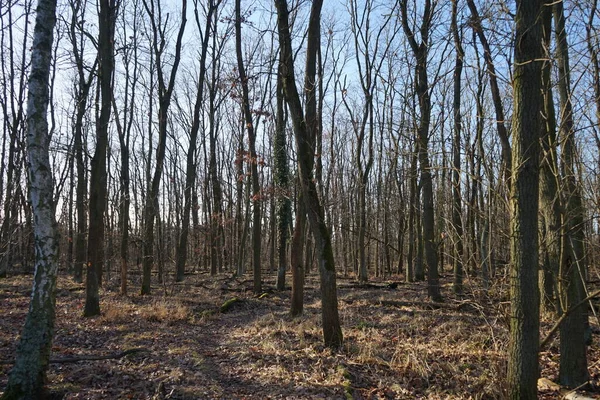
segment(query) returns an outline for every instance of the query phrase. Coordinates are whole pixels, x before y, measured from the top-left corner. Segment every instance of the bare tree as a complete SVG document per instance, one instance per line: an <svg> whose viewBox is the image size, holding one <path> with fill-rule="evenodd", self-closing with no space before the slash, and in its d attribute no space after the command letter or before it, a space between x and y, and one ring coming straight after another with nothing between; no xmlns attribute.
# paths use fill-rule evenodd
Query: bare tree
<svg viewBox="0 0 600 400"><path fill-rule="evenodd" d="M541 288L543 295L543 300L540 305L547 309L560 313L560 305L558 293L558 280L561 246L562 205L559 190L559 183L560 173L558 167L558 159L556 131L556 121L551 76L552 63L550 62L551 58L552 18L552 8L549 4L551 0L547 0L544 7L543 20L544 50L548 59L544 64L542 74L542 83L544 92L544 120L541 144L542 155L541 159L540 184L540 230L541 234L540 243L542 269L541 274Z"/></svg>
<svg viewBox="0 0 600 400"><path fill-rule="evenodd" d="M30 45L28 28L30 23L30 17L32 4L26 1L23 5L24 30L22 39L19 44L15 36L19 28L16 22L21 17L17 15L13 15L15 7L9 3L4 7L5 12L1 19L0 31L2 47L0 51L0 60L2 71L0 106L2 113L2 161L0 169L0 191L4 190L4 183L6 183L5 193L0 193L0 201L2 205L3 219L0 225L0 277L6 277L9 268L15 260L18 251L16 230L19 210L19 201L21 190L22 173L25 155L24 144L26 111L24 106L27 86L27 55Z"/></svg>
<svg viewBox="0 0 600 400"><path fill-rule="evenodd" d="M121 262L120 275L120 295L127 295L128 283L130 231L131 181L130 159L131 143L131 134L135 119L136 104L136 90L138 85L140 64L138 48L139 40L138 28L139 20L139 1L133 1L132 32L127 31L126 12L121 13L123 22L122 26L123 42L122 54L125 73L125 83L122 117L120 117L119 110L113 93L113 109L120 147L120 157L121 165L119 179L120 192L119 211L119 224L121 232L120 255Z"/></svg>
<svg viewBox="0 0 600 400"><path fill-rule="evenodd" d="M357 1L351 0L349 5L351 21L351 27L354 39L355 57L363 97L362 110L359 110L359 115L355 115L347 99L347 88L342 88L342 98L350 117L356 142L355 162L358 170L358 243L359 263L358 280L366 283L368 276L365 248L366 222L366 195L370 172L373 166L374 154L373 142L375 131L374 93L377 87L379 75L389 49L398 31L397 25L390 27L390 31L386 32L394 14L390 12L384 13L383 20L376 29L372 29L373 24L372 17L378 6L373 0L366 0L360 10Z"/></svg>
<svg viewBox="0 0 600 400"><path fill-rule="evenodd" d="M91 162L89 212L89 222L88 243L92 243L87 250L86 298L84 312L84 316L88 317L100 315L99 294L99 288L102 284L102 272L105 260L104 247L105 228L104 217L106 207L107 189L107 164L108 132L113 96L112 85L114 66L114 31L116 14L119 5L118 0L100 0L98 19L99 28L98 41L98 81L100 93L100 112L96 121L96 149Z"/></svg>
<svg viewBox="0 0 600 400"><path fill-rule="evenodd" d="M453 103L454 131L452 146L453 152L452 187L452 225L455 232L453 262L454 277L453 288L456 293L461 293L463 289L463 230L462 221L461 182L460 178L461 164L461 136L462 132L461 105L461 84L464 54L459 30L457 21L458 13L458 0L452 0L452 6L451 29L456 51L456 56L454 72Z"/></svg>
<svg viewBox="0 0 600 400"><path fill-rule="evenodd" d="M502 156L504 176L507 183L510 184L511 161L512 157L508 131L505 124L504 109L502 103L502 99L498 83L497 75L492 52L483 27L480 15L473 0L466 0L471 12L471 21L472 27L476 33L483 47L484 53L484 58L486 65L490 83L490 88L496 116L496 124L502 150Z"/></svg>
<svg viewBox="0 0 600 400"><path fill-rule="evenodd" d="M155 169L147 190L144 208L143 262L143 270L141 294L146 295L151 294L151 272L154 262L154 224L158 214L160 184L163 172L165 159L168 121L168 115L177 73L181 57L182 42L186 24L187 0L182 0L181 18L175 45L175 53L167 82L164 71L163 58L166 45L166 22L162 18L162 8L160 0L143 0L144 6L149 17L152 28L152 50L154 54L158 87L158 101L159 105L158 114L158 143L156 151Z"/></svg>
<svg viewBox="0 0 600 400"><path fill-rule="evenodd" d="M59 252L58 228L55 217L55 205L53 195L54 185L49 155L49 134L47 117L49 94L49 80L54 30L56 19L56 2L52 0L39 0L37 10L32 47L31 71L29 77L27 112L27 143L30 198L34 216L35 253L35 274L29 310L17 350L17 356L2 399L36 399L45 397L45 380L53 339L55 319L55 294Z"/></svg>
<svg viewBox="0 0 600 400"><path fill-rule="evenodd" d="M213 23L212 16L221 1L211 1L207 5L204 33L201 33L201 43L200 66L198 75L197 90L197 94L193 112L193 119L190 134L190 141L186 158L186 174L184 192L184 202L182 223L176 257L176 281L183 281L188 250L188 237L190 217L192 202L192 187L196 182L196 154L198 134L200 127L201 114L204 97L204 93L206 70L206 61L210 35ZM198 15L197 4L195 10L196 21L200 31L201 28Z"/></svg>
<svg viewBox="0 0 600 400"><path fill-rule="evenodd" d="M330 347L338 347L343 343L343 338L338 311L336 276L333 251L329 230L325 222L323 210L312 175L311 160L313 156L306 121L303 117L302 105L295 81L293 55L289 24L289 12L286 0L276 0L278 30L281 53L280 61L282 65L284 91L292 120L297 150L300 184L311 230L314 238L321 283L322 309L322 326L325 344ZM322 0L315 0L312 4L309 31L314 30L318 32L322 5ZM319 37L313 32L309 32L309 37ZM311 63L317 61L313 59Z"/></svg>
<svg viewBox="0 0 600 400"><path fill-rule="evenodd" d="M256 136L249 100L248 78L244 67L242 50L241 27L242 20L240 0L236 0L235 5L235 9L236 15L235 20L237 65L242 91L242 110L246 128L248 135L252 189L251 200L252 198L252 225L253 275L253 289L256 294L262 291L261 265L261 197L258 172L258 162L256 150Z"/></svg>
<svg viewBox="0 0 600 400"><path fill-rule="evenodd" d="M428 294L435 301L442 301L439 283L437 245L435 239L435 228L433 187L430 161L428 152L431 106L427 67L427 61L429 45L429 36L436 3L426 0L423 8L421 24L419 28L420 39L418 43L417 36L410 26L406 0L400 0L400 7L402 26L416 61L415 70L415 78L416 94L418 98L420 113L419 125L417 131L417 150L419 159L423 209L422 213L423 241L428 272Z"/></svg>

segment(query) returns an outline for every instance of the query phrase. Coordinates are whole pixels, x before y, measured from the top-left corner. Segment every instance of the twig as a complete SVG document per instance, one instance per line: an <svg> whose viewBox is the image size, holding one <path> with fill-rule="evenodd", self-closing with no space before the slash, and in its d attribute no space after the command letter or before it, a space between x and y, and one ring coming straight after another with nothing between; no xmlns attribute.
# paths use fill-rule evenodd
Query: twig
<svg viewBox="0 0 600 400"><path fill-rule="evenodd" d="M554 334L558 329L563 321L568 316L576 309L593 298L600 295L600 290L594 292L582 300L574 306L565 311L561 316L556 323L549 332L544 340L540 344L540 350L548 343Z"/></svg>

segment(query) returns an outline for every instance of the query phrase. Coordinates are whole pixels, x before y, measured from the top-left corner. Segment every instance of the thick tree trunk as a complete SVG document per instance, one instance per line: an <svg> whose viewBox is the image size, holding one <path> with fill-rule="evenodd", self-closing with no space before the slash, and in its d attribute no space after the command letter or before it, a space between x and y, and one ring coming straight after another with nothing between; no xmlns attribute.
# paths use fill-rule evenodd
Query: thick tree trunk
<svg viewBox="0 0 600 400"><path fill-rule="evenodd" d="M27 143L30 198L34 216L35 258L35 274L29 310L17 350L17 356L2 399L38 399L44 397L44 387L54 331L55 315L55 296L56 280L59 258L58 228L55 217L55 206L53 196L53 180L49 154L49 140L47 114L49 95L49 86L48 81L52 55L53 32L56 20L56 0L39 0L37 11L32 48L31 67L28 90L27 115Z"/></svg>
<svg viewBox="0 0 600 400"><path fill-rule="evenodd" d="M541 115L543 101L541 89L542 67L542 28L540 18L542 7L541 0L517 1L516 26L516 39L513 86L514 91L513 140L511 191L511 257L510 270L511 292L511 318L508 367L509 398L516 400L537 399L537 380L539 376L538 352L539 348L539 290L537 285L538 263L538 220L540 134L542 130Z"/></svg>

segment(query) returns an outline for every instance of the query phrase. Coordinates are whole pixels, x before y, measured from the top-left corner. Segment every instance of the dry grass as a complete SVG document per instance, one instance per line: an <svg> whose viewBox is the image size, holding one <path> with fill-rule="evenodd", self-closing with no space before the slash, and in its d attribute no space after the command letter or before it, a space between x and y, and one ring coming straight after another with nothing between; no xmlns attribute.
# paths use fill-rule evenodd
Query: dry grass
<svg viewBox="0 0 600 400"><path fill-rule="evenodd" d="M120 324L140 318L149 322L157 322L171 324L182 322L186 322L192 315L190 307L178 300L163 297L158 299L154 299L148 304L136 305L129 300L113 296L103 302L102 313L102 320L107 324L115 323Z"/></svg>
<svg viewBox="0 0 600 400"><path fill-rule="evenodd" d="M488 294L474 290L459 298L450 294L449 287L444 287L445 303L434 306L427 300L425 283L400 284L397 289L345 288L352 280L340 280L339 307L345 338L343 347L335 352L323 346L317 277L308 278L304 314L298 318L288 317L289 291L255 298L242 281L198 275L188 277L188 284L169 288L169 296L122 298L109 290L101 295L102 317L87 320L81 317L83 292L66 290L74 285L66 278L59 282L57 331L53 350L56 355L103 354L134 347L148 347L149 353L124 359L50 366L50 389L64 394L67 399L152 398L161 386L172 399L264 399L268 398L325 399L499 399L504 397L508 332L504 288L494 288ZM27 309L29 278L14 277L0 282L0 298L4 310L12 310L1 322L0 356L5 360L13 356L17 336ZM541 353L542 376L556 381L557 363L556 346ZM600 375L600 352L594 344L589 351L590 372L596 384ZM220 305L234 297L241 299L225 313L218 313ZM6 366L0 372L0 387L4 386ZM540 393L540 398L555 398L555 394ZM545 320L542 329L548 330L552 321Z"/></svg>

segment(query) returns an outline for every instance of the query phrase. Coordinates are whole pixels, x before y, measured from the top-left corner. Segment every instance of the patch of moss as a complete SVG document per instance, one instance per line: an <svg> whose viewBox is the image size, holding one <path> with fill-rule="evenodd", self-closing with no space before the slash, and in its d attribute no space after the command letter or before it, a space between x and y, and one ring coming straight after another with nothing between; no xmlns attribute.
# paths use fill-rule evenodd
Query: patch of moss
<svg viewBox="0 0 600 400"><path fill-rule="evenodd" d="M234 305L242 302L242 300L237 297L233 297L222 304L219 309L221 313L225 313L231 310Z"/></svg>

